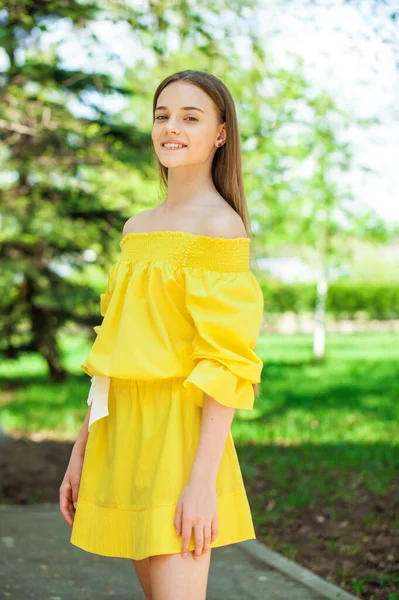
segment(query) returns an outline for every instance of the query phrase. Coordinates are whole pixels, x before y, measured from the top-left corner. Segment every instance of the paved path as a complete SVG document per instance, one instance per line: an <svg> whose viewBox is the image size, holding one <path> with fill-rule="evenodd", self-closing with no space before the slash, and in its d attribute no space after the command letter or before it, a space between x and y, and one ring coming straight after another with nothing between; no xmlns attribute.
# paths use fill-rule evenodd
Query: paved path
<svg viewBox="0 0 399 600"><path fill-rule="evenodd" d="M0 505L0 547L1 565L0 597L16 600L107 600L114 598L121 600L145 600L131 561L127 559L104 557L83 551L70 543L70 528L60 515L58 504L41 504L29 506ZM349 600L354 598L292 562L271 551L255 540L213 549L209 578L207 600L327 600Z"/></svg>

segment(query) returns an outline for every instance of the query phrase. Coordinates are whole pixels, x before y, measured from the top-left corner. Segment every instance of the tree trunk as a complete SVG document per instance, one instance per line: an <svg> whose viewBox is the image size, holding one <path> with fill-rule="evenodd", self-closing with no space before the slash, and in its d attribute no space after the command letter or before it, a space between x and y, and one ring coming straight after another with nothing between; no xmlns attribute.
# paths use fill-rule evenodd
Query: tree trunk
<svg viewBox="0 0 399 600"><path fill-rule="evenodd" d="M316 361L320 361L324 358L325 350L325 309L328 284L327 274L326 270L322 270L317 285L317 293L315 315L315 322L313 344L313 350Z"/></svg>
<svg viewBox="0 0 399 600"><path fill-rule="evenodd" d="M51 380L55 382L63 382L66 378L66 373L62 365L61 357L61 353L57 343L56 334L59 327L53 314L49 311L40 307L35 304L35 288L34 281L27 276L26 283L27 304L28 303L31 322L31 328L34 346L39 354L45 359L48 365Z"/></svg>

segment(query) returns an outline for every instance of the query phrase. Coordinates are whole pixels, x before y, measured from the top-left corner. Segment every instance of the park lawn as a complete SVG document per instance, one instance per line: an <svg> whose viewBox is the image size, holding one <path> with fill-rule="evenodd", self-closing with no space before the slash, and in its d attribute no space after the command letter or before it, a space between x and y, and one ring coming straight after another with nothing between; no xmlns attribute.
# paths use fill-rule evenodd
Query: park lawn
<svg viewBox="0 0 399 600"><path fill-rule="evenodd" d="M397 333L327 335L325 360L319 365L312 358L312 336L263 334L259 337L257 349L264 362L261 390L253 411L237 410L232 429L259 540L362 598L398 600L393 590L399 587L398 561L399 518L397 509L399 460L399 347ZM0 367L2 422L7 431L53 439L74 440L85 416L90 379L80 369L90 345L83 337L63 336L61 343L65 365L70 375L64 384L58 386L47 379L45 363L38 356L29 356L18 361L5 363Z"/></svg>
<svg viewBox="0 0 399 600"><path fill-rule="evenodd" d="M399 600L399 383L399 347L397 334L358 334L354 335L328 335L325 361L318 366L312 359L312 339L308 336L289 336L269 335L260 337L258 349L264 361L261 398L257 399L255 411L241 411L234 424L233 432L253 514L258 540L361 598L369 600Z"/></svg>

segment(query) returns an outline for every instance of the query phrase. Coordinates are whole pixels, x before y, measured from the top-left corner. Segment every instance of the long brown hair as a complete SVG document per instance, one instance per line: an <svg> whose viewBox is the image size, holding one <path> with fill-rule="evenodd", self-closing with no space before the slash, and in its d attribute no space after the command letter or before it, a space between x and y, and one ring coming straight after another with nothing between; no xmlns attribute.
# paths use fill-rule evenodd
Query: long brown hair
<svg viewBox="0 0 399 600"><path fill-rule="evenodd" d="M234 101L230 92L222 81L208 72L196 70L183 70L168 76L159 84L154 94L153 103L153 123L155 119L155 111L159 95L166 86L177 81L188 82L199 87L213 100L216 110L218 125L226 122L226 143L216 149L212 164L212 176L213 182L218 192L240 216L244 224L248 238L252 237L250 225L250 219L243 184L241 150L238 123ZM167 192L168 182L168 168L163 165L155 154L161 190ZM253 384L255 398L259 395L259 383Z"/></svg>

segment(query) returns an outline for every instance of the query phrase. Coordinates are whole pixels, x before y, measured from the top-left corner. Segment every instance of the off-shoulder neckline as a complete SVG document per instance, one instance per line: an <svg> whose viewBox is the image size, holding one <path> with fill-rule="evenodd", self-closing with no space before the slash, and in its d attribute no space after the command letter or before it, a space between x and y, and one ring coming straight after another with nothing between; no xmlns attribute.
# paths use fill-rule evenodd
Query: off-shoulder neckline
<svg viewBox="0 0 399 600"><path fill-rule="evenodd" d="M122 246L126 242L128 238L137 236L138 237L152 236L156 237L177 236L177 237L184 236L207 240L222 240L235 243L246 243L250 244L252 240L248 237L243 237L243 236L234 238L218 237L216 236L214 237L201 234L197 234L190 232L170 230L154 230L156 231L140 232L130 232L124 235L121 240L119 245Z"/></svg>

